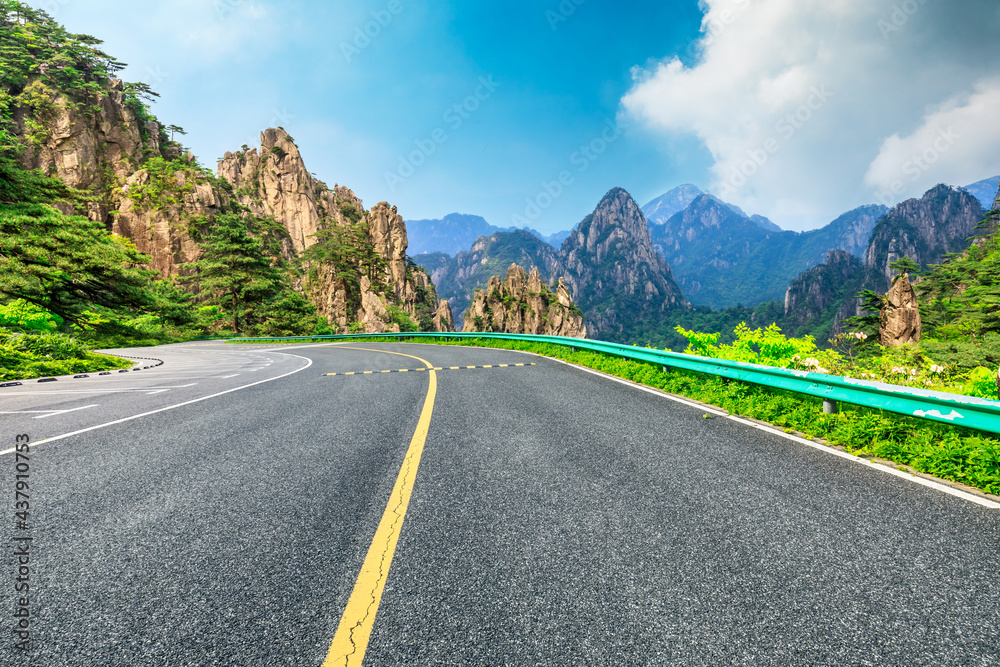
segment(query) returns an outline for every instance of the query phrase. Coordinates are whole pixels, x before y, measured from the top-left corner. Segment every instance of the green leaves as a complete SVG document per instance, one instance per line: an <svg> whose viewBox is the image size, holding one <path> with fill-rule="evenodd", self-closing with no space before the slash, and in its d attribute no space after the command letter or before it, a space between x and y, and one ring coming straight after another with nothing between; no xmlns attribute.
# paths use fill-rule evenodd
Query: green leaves
<svg viewBox="0 0 1000 667"><path fill-rule="evenodd" d="M48 205L28 203L24 204L0 204L0 294L29 302L72 322L80 321L84 311L95 306L116 310L149 308L153 302L147 289L150 273L138 267L147 263L150 258L141 254L125 239L111 236L100 224L80 216L67 216Z"/></svg>

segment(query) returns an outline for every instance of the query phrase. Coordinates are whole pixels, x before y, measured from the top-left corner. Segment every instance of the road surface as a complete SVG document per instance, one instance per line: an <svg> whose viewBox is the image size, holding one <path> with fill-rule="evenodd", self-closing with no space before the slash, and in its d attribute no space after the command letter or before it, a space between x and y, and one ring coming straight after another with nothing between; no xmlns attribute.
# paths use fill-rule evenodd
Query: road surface
<svg viewBox="0 0 1000 667"><path fill-rule="evenodd" d="M0 665L346 665L330 651L346 637L337 628L370 625L364 664L472 664L476 665L657 664L1000 665L1000 512L839 458L792 440L552 360L508 351L424 345L354 343L317 346L241 346L199 342L137 351L148 370L0 389L0 476L3 606ZM24 536L29 540L29 651L16 649L18 555ZM30 516L19 528L15 515L16 435L38 442L28 452ZM373 553L376 575L364 575Z"/></svg>

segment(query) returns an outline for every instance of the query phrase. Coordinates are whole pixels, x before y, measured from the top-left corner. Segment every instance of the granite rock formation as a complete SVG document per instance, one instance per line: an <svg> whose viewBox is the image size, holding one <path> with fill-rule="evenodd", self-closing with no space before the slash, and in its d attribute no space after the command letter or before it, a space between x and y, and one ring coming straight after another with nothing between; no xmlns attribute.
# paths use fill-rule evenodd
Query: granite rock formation
<svg viewBox="0 0 1000 667"><path fill-rule="evenodd" d="M463 331L470 332L476 331L580 337L586 337L586 328L583 322L583 316L573 303L566 285L560 280L554 293L544 284L536 267L528 275L521 266L512 263L503 279L498 276L491 277L485 290L478 290L464 316Z"/></svg>
<svg viewBox="0 0 1000 667"><path fill-rule="evenodd" d="M910 199L899 204L880 220L873 232L865 257L867 285L881 293L891 286L894 273L889 264L905 256L913 260L923 269L932 264L940 263L948 253L962 252L966 249L976 226L983 217L983 209L978 199L965 190L944 185L938 185L925 193L921 199Z"/></svg>
<svg viewBox="0 0 1000 667"><path fill-rule="evenodd" d="M689 307L665 260L654 248L645 216L631 196L622 188L614 188L605 195L592 214L588 215L571 233L560 250L553 274L563 276L575 301L585 314L587 327L593 337L624 338L633 327L658 324L670 309Z"/></svg>
<svg viewBox="0 0 1000 667"><path fill-rule="evenodd" d="M921 333L921 320L916 296L907 275L904 274L896 279L890 289L885 296L885 302L880 314L879 342L884 346L898 346L909 343L919 342Z"/></svg>

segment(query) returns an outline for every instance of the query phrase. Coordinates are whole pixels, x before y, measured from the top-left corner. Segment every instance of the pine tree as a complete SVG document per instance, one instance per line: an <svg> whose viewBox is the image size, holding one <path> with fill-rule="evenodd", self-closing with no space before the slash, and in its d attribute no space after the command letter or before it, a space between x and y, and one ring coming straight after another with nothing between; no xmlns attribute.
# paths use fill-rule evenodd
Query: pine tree
<svg viewBox="0 0 1000 667"><path fill-rule="evenodd" d="M281 274L264 253L261 242L248 233L246 223L237 214L225 214L217 217L201 245L206 251L200 260L184 265L183 269L195 271L195 275L183 280L196 283L201 293L228 312L232 319L233 330L238 334L242 334L247 322L263 315L263 306L281 292L283 287Z"/></svg>

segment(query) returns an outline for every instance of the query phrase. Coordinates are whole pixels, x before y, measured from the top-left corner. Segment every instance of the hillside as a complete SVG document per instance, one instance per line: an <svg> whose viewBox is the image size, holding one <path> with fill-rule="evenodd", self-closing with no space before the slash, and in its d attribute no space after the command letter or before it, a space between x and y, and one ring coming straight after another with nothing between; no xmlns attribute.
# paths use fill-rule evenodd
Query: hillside
<svg viewBox="0 0 1000 667"><path fill-rule="evenodd" d="M310 175L294 142L281 127L263 131L260 148L227 153L215 175L169 138L167 127L152 115L147 104L157 95L144 84L129 84L113 76L124 66L97 49L98 39L69 33L44 14L19 3L6 3L17 9L0 17L2 32L0 107L0 145L5 160L14 159L27 178L54 177L79 193L50 199L67 228L82 225L72 217L80 214L101 227L108 239L125 238L138 253L131 261L151 271L147 289L199 305L187 311L213 313L209 319L188 317L188 325L212 330L227 325L239 332L279 330L307 333L317 329L378 331L451 326L450 317L438 301L430 278L408 260L405 224L394 208L383 202L368 211L347 187L330 188ZM108 312L99 317L128 318L141 313ZM22 295L9 286L0 290L8 299ZM156 328L146 324L145 334L156 334Z"/></svg>
<svg viewBox="0 0 1000 667"><path fill-rule="evenodd" d="M768 231L710 195L700 195L684 210L673 215L663 225L650 225L653 242L672 268L681 287L692 303L719 309L739 304L751 306L764 302L782 299L790 281L804 271L821 263L830 250L843 249L859 257L866 250L869 234L885 210L882 206L865 206L846 213L823 228L803 233L787 231Z"/></svg>

